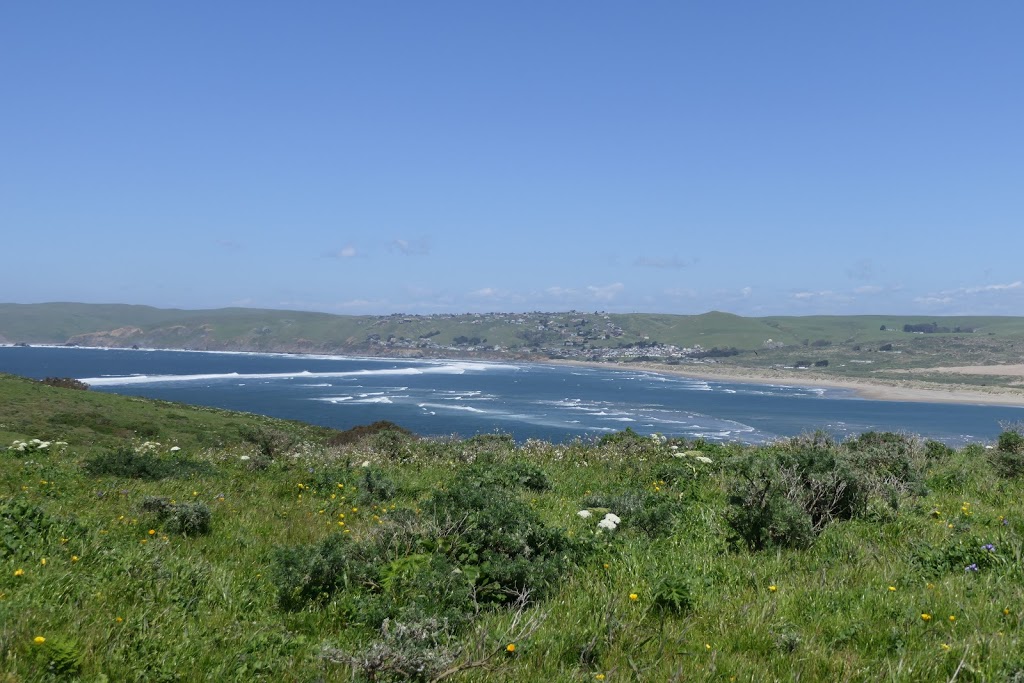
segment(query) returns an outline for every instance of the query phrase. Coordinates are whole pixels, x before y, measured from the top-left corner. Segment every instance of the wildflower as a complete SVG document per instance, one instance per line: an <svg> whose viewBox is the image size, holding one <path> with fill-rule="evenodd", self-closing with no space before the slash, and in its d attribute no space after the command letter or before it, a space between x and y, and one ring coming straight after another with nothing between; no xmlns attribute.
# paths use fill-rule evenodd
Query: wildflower
<svg viewBox="0 0 1024 683"><path fill-rule="evenodd" d="M696 456L695 459L699 462L706 464L711 464L713 463L712 459L706 456Z"/></svg>
<svg viewBox="0 0 1024 683"><path fill-rule="evenodd" d="M1003 610L1003 614L1008 616L1010 614L1010 610L1008 608L1004 608Z"/></svg>
<svg viewBox="0 0 1024 683"><path fill-rule="evenodd" d="M956 619L955 615L949 615L948 619L950 623L955 623Z"/></svg>
<svg viewBox="0 0 1024 683"><path fill-rule="evenodd" d="M995 552L995 547L993 544L989 543L982 546L982 549L987 551L990 552Z"/></svg>
<svg viewBox="0 0 1024 683"><path fill-rule="evenodd" d="M921 615L921 619L926 622L931 620L931 615L927 613L922 613Z"/></svg>
<svg viewBox="0 0 1024 683"><path fill-rule="evenodd" d="M23 576L25 572L24 571L23 569L19 568L14 571L13 575L17 577Z"/></svg>
<svg viewBox="0 0 1024 683"><path fill-rule="evenodd" d="M71 560L72 563L77 562L79 561L79 557L76 555L72 555Z"/></svg>
<svg viewBox="0 0 1024 683"><path fill-rule="evenodd" d="M640 598L639 597L637 593L630 593L628 597L632 601L636 601Z"/></svg>
<svg viewBox="0 0 1024 683"><path fill-rule="evenodd" d="M176 452L181 450L179 446L174 446L170 448L171 453L172 452Z"/></svg>
<svg viewBox="0 0 1024 683"><path fill-rule="evenodd" d="M896 590L896 587L891 585L888 587L888 591L893 592L897 591Z"/></svg>
<svg viewBox="0 0 1024 683"><path fill-rule="evenodd" d="M581 510L577 512L577 516L584 519L588 518L592 516L592 513L588 510Z"/></svg>
<svg viewBox="0 0 1024 683"><path fill-rule="evenodd" d="M240 460L245 461L246 461L250 460L250 456L246 455L242 455L244 456L240 456Z"/></svg>
<svg viewBox="0 0 1024 683"><path fill-rule="evenodd" d="M975 572L979 571L978 565L974 563L971 564L965 567L965 571L968 572Z"/></svg>
<svg viewBox="0 0 1024 683"><path fill-rule="evenodd" d="M122 623L123 622L123 618L119 616L114 620L118 623Z"/></svg>
<svg viewBox="0 0 1024 683"><path fill-rule="evenodd" d="M611 566L610 565L609 563L603 563L603 568L607 569Z"/></svg>
<svg viewBox="0 0 1024 683"><path fill-rule="evenodd" d="M510 653L514 653L516 649L516 645L514 643L510 643L505 647L506 651Z"/></svg>
<svg viewBox="0 0 1024 683"><path fill-rule="evenodd" d="M595 675L595 680L605 680L605 674L601 673L599 673Z"/></svg>
<svg viewBox="0 0 1024 683"><path fill-rule="evenodd" d="M777 586L773 584L774 585L769 585L768 590L773 593L777 591Z"/></svg>
<svg viewBox="0 0 1024 683"><path fill-rule="evenodd" d="M156 532L155 529L149 529L148 534L152 536L153 534L154 536Z"/></svg>
<svg viewBox="0 0 1024 683"><path fill-rule="evenodd" d="M606 529L610 531L617 529L617 524L611 520L607 519L603 519L597 524L598 528L602 529Z"/></svg>
<svg viewBox="0 0 1024 683"><path fill-rule="evenodd" d="M605 515L604 519L613 522L616 526L620 524L622 520L618 516L610 512Z"/></svg>
<svg viewBox="0 0 1024 683"><path fill-rule="evenodd" d="M951 649L949 644L943 643L940 646L942 650L947 651Z"/></svg>
<svg viewBox="0 0 1024 683"><path fill-rule="evenodd" d="M42 636L36 636L33 640L34 644L40 645L44 644L46 640L46 638Z"/></svg>
<svg viewBox="0 0 1024 683"><path fill-rule="evenodd" d="M39 563L43 566L45 566L47 562L46 558L42 558Z"/></svg>

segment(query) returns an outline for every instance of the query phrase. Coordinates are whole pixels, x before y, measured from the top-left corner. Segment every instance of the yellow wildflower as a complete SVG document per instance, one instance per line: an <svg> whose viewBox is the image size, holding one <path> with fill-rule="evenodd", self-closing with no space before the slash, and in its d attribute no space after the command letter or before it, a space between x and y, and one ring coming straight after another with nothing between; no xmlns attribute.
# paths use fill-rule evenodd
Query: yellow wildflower
<svg viewBox="0 0 1024 683"><path fill-rule="evenodd" d="M71 562L75 562L79 561L79 557L76 555L72 555L71 560Z"/></svg>
<svg viewBox="0 0 1024 683"><path fill-rule="evenodd" d="M41 636L36 636L32 641L36 644L42 645L41 644L45 643L46 639L45 637Z"/></svg>
<svg viewBox="0 0 1024 683"><path fill-rule="evenodd" d="M637 593L630 593L628 597L632 601L637 601L639 597Z"/></svg>
<svg viewBox="0 0 1024 683"><path fill-rule="evenodd" d="M953 623L957 620L956 619L955 615L949 615L948 620L952 623Z"/></svg>
<svg viewBox="0 0 1024 683"><path fill-rule="evenodd" d="M932 618L930 614L926 613L922 613L921 615L921 619L926 622L930 620Z"/></svg>
<svg viewBox="0 0 1024 683"><path fill-rule="evenodd" d="M153 534L154 536L156 532L155 529L149 529L148 534L152 536Z"/></svg>
<svg viewBox="0 0 1024 683"><path fill-rule="evenodd" d="M896 591L896 587L891 585L888 587L888 591L892 592Z"/></svg>
<svg viewBox="0 0 1024 683"><path fill-rule="evenodd" d="M17 577L23 576L25 572L24 571L23 569L19 568L14 571L13 575Z"/></svg>
<svg viewBox="0 0 1024 683"><path fill-rule="evenodd" d="M509 643L506 647L506 651L510 653L516 652L515 651L517 646L513 643Z"/></svg>
<svg viewBox="0 0 1024 683"><path fill-rule="evenodd" d="M769 585L768 590L771 592L776 592L777 590L777 586L775 585Z"/></svg>

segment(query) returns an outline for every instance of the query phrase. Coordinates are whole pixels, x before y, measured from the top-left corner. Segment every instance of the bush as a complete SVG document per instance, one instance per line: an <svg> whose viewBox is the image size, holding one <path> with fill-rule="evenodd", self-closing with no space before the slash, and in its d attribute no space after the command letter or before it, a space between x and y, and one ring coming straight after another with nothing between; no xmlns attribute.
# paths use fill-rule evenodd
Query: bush
<svg viewBox="0 0 1024 683"><path fill-rule="evenodd" d="M49 386L77 390L88 390L90 386L86 383L76 379L68 377L48 377L40 381L41 383Z"/></svg>
<svg viewBox="0 0 1024 683"><path fill-rule="evenodd" d="M137 450L130 445L123 445L86 460L83 466L87 473L96 476L104 475L147 480L157 480L166 478L183 477L198 473L206 472L210 469L207 464L182 458L174 458L158 455L141 448Z"/></svg>
<svg viewBox="0 0 1024 683"><path fill-rule="evenodd" d="M739 477L732 487L729 501L731 506L726 518L733 532L733 541L742 541L755 550L778 546L798 548L808 546L826 525L837 519L850 519L867 509L868 490L863 475L857 472L837 448L827 445L797 447L784 450L769 449L740 459L735 465Z"/></svg>
<svg viewBox="0 0 1024 683"><path fill-rule="evenodd" d="M143 511L155 513L159 521L167 531L184 535L200 535L209 533L211 522L211 513L208 506L201 502L172 503L169 498L148 496L143 501L141 506Z"/></svg>
<svg viewBox="0 0 1024 683"><path fill-rule="evenodd" d="M294 437L284 432L262 426L246 426L239 427L239 435L243 440L256 446L259 453L262 457L261 462L272 461L282 453L291 448L294 443Z"/></svg>
<svg viewBox="0 0 1024 683"><path fill-rule="evenodd" d="M1024 438L1017 430L1008 430L1001 433L998 438L996 450L991 453L991 461L998 474L1005 478L1016 478L1024 475Z"/></svg>
<svg viewBox="0 0 1024 683"><path fill-rule="evenodd" d="M360 425L347 430L338 432L329 438L328 444L332 446L338 446L354 444L359 442L366 438L382 432L395 432L406 438L414 438L413 433L406 429L392 422L385 420L381 420L368 425Z"/></svg>

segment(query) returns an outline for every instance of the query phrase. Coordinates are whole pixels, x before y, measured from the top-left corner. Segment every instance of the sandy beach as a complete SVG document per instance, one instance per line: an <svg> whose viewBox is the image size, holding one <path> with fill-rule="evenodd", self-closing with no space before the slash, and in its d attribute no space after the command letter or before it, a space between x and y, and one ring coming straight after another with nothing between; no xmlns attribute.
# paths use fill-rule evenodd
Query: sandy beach
<svg viewBox="0 0 1024 683"><path fill-rule="evenodd" d="M607 369L635 369L716 381L746 383L821 387L850 390L859 397L873 400L990 405L1024 406L1024 391L997 387L982 389L953 385L948 387L930 386L923 382L912 380L889 382L881 380L835 378L806 374L798 370L767 370L730 367L720 369L710 365L668 365L646 362L618 366L607 363L592 363L573 361L556 361L560 364L578 365ZM964 373L965 368L947 369ZM976 366L985 369L994 366ZM1005 370L1008 366L996 366Z"/></svg>

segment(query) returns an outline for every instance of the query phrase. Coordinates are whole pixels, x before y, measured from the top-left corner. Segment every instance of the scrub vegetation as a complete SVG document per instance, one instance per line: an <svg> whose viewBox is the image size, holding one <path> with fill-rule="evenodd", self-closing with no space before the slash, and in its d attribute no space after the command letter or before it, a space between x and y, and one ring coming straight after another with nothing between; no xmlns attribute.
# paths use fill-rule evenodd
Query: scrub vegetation
<svg viewBox="0 0 1024 683"><path fill-rule="evenodd" d="M996 442L955 449L904 434L868 433L839 444L820 432L757 447L637 435L628 430L594 441L517 443L507 435L422 440L386 422L345 433L256 416L90 392L2 375L0 391L0 667L6 681L508 681L1021 680L1024 676L1020 622L1024 614L1024 436L1009 424Z"/></svg>

